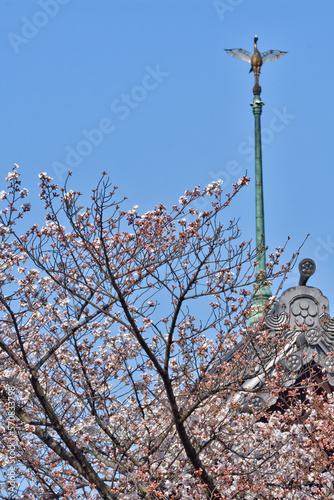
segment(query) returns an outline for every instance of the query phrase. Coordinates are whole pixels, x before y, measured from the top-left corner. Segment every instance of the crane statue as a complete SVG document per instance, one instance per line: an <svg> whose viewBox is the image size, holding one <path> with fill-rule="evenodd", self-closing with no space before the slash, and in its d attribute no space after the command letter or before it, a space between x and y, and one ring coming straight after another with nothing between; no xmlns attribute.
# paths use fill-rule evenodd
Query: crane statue
<svg viewBox="0 0 334 500"><path fill-rule="evenodd" d="M245 50L240 48L236 49L225 49L225 51L233 57L243 60L251 64L250 72L254 71L255 80L255 84L253 90L254 95L260 95L261 91L261 87L259 84L259 77L262 64L269 61L276 60L288 53L287 52L276 50L269 50L263 53L260 53L257 47L258 36L254 36L254 50L252 54Z"/></svg>

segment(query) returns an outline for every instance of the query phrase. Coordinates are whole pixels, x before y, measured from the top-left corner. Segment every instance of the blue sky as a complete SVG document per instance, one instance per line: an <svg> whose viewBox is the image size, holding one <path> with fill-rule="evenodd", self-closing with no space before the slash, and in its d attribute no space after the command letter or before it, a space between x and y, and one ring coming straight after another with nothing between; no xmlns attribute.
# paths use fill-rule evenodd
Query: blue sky
<svg viewBox="0 0 334 500"><path fill-rule="evenodd" d="M23 185L31 192L32 211L29 222L40 222L42 206L36 196L39 172L46 171L62 185L65 170L73 170L71 187L87 193L95 186L102 170L106 170L123 195L128 196L130 206L138 203L140 212L145 212L161 201L168 206L175 204L187 188L206 185L214 179L223 178L227 190L246 170L253 181L240 195L227 217L239 217L244 239L253 238L255 231L253 137L252 90L254 79L247 63L230 58L223 49L239 47L251 51L254 34L259 35L259 50L277 49L289 52L283 59L264 65L261 76L262 98L265 104L262 115L266 237L269 247L282 246L290 235L289 253L295 251L309 232L310 236L302 251L302 257L312 257L318 269L308 283L321 289L329 298L334 316L334 286L332 281L334 262L334 184L332 124L334 107L333 92L334 3L330 0L319 2L302 0L124 0L0 0L1 72L1 114L0 123L2 180L15 163L20 164ZM298 283L298 273L293 273L287 287Z"/></svg>

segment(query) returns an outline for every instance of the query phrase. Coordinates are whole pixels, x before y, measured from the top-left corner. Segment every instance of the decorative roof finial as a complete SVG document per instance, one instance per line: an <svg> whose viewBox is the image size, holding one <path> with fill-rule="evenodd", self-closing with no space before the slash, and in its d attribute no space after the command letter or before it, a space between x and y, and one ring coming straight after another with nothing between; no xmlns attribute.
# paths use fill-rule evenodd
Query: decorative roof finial
<svg viewBox="0 0 334 500"><path fill-rule="evenodd" d="M257 47L258 36L255 34L254 41L254 50L252 54L244 49L225 49L225 51L235 58L243 60L251 64L250 72L254 71L255 80L255 84L253 90L254 95L261 95L261 87L259 84L259 78L261 67L264 63L272 60L276 60L288 53L287 52L276 50L270 50L263 53L260 53Z"/></svg>
<svg viewBox="0 0 334 500"><path fill-rule="evenodd" d="M300 275L299 286L305 286L307 281L309 277L313 275L316 269L316 265L314 261L313 260L309 258L305 258L300 262L299 267Z"/></svg>

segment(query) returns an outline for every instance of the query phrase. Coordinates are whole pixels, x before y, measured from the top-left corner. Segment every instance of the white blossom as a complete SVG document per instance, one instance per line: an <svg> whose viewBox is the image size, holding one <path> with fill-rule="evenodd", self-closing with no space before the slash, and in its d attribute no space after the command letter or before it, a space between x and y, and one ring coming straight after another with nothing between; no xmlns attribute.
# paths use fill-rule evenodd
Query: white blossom
<svg viewBox="0 0 334 500"><path fill-rule="evenodd" d="M70 192L65 192L63 196L64 200L69 202L73 202L74 200L74 196L75 194L73 190L68 191Z"/></svg>
<svg viewBox="0 0 334 500"><path fill-rule="evenodd" d="M34 277L38 277L40 273L39 274L39 270L35 269L31 269L29 272L29 275Z"/></svg>
<svg viewBox="0 0 334 500"><path fill-rule="evenodd" d="M8 173L8 175L6 179L6 181L8 181L17 180L19 176L18 171L17 173L14 169L14 171Z"/></svg>
<svg viewBox="0 0 334 500"><path fill-rule="evenodd" d="M188 200L186 196L181 196L179 200L179 204L184 205L188 202Z"/></svg>
<svg viewBox="0 0 334 500"><path fill-rule="evenodd" d="M41 172L43 173L38 174L39 179L44 179L48 181L52 181L53 179L53 178L48 176L46 172Z"/></svg>

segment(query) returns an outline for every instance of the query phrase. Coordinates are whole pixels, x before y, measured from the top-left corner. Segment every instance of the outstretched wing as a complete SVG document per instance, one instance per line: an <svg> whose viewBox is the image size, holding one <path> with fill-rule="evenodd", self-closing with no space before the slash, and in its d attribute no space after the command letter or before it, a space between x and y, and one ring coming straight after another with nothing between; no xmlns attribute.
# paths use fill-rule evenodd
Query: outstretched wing
<svg viewBox="0 0 334 500"><path fill-rule="evenodd" d="M249 63L251 63L251 53L243 49L239 48L240 49L224 49L225 51L233 57L239 59L243 60Z"/></svg>
<svg viewBox="0 0 334 500"><path fill-rule="evenodd" d="M276 60L287 54L287 52L276 50L270 50L261 54L262 58L262 63L268 62L269 61Z"/></svg>

